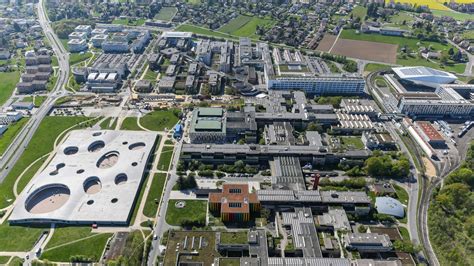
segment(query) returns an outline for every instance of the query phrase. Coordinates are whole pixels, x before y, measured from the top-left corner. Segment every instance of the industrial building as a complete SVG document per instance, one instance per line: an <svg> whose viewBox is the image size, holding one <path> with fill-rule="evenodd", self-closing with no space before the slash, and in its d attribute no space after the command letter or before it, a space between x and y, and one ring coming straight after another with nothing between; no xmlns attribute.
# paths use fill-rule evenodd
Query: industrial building
<svg viewBox="0 0 474 266"><path fill-rule="evenodd" d="M131 131L107 131L77 130L71 132L64 142L56 148L54 156L42 172L33 178L18 197L9 221L12 224L52 223L77 224L127 225L132 214L148 161L154 149L157 137L156 133Z"/></svg>

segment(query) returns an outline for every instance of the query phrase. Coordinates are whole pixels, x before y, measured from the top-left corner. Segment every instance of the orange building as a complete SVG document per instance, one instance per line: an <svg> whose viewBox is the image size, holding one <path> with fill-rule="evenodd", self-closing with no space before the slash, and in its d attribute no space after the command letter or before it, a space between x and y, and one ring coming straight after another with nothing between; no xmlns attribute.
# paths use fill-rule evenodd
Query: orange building
<svg viewBox="0 0 474 266"><path fill-rule="evenodd" d="M260 203L255 192L253 193L249 193L249 188L247 184L224 184L223 189L221 193L209 193L209 207L210 211L220 216L223 222L233 221L231 222L239 221L246 222L250 220L251 214L260 210Z"/></svg>

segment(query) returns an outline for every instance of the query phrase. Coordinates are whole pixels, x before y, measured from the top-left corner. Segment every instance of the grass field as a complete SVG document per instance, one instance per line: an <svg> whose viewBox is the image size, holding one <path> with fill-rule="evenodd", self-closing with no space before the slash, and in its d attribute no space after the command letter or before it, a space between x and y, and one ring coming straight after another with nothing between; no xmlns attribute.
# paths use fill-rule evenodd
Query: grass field
<svg viewBox="0 0 474 266"><path fill-rule="evenodd" d="M221 232L220 235L220 243L231 244L247 244L248 242L248 232L243 231L241 232Z"/></svg>
<svg viewBox="0 0 474 266"><path fill-rule="evenodd" d="M342 146L346 148L353 149L363 149L364 147L364 145L360 137L340 137L340 141Z"/></svg>
<svg viewBox="0 0 474 266"><path fill-rule="evenodd" d="M432 10L433 15L438 17L447 16L451 17L457 20L464 21L471 19L472 21L472 15L464 13L457 12L450 10Z"/></svg>
<svg viewBox="0 0 474 266"><path fill-rule="evenodd" d="M156 72L152 70L149 68L148 67L147 71L144 76L143 79L148 80L153 82L157 82L156 81L158 75L158 72Z"/></svg>
<svg viewBox="0 0 474 266"><path fill-rule="evenodd" d="M272 19L265 19L256 17L252 17L240 15L238 17L230 21L217 30L222 32L241 37L250 37L259 38L256 34L257 25L261 27L266 27L271 25L275 23Z"/></svg>
<svg viewBox="0 0 474 266"><path fill-rule="evenodd" d="M87 226L79 226L77 227L60 227L56 228L52 237L48 243L45 248L45 250L74 241L87 237L94 235L91 231L91 227Z"/></svg>
<svg viewBox="0 0 474 266"><path fill-rule="evenodd" d="M123 19L114 19L112 22L112 24L116 24L132 26L141 26L145 23L145 19L130 19L127 18Z"/></svg>
<svg viewBox="0 0 474 266"><path fill-rule="evenodd" d="M180 31L191 32L198 35L210 36L220 38L233 39L237 41L238 37L212 30L192 25L188 24L182 24L176 28L176 31Z"/></svg>
<svg viewBox="0 0 474 266"><path fill-rule="evenodd" d="M4 134L0 136L0 155L2 155L6 150L15 137L27 122L29 118L23 118L17 122L10 124L8 128L4 133Z"/></svg>
<svg viewBox="0 0 474 266"><path fill-rule="evenodd" d="M138 126L137 122L137 118L135 117L126 117L122 122L120 129L123 130L136 130L141 131L142 129Z"/></svg>
<svg viewBox="0 0 474 266"><path fill-rule="evenodd" d="M6 264L9 260L11 258L8 256L0 256L0 265Z"/></svg>
<svg viewBox="0 0 474 266"><path fill-rule="evenodd" d="M173 152L174 147L168 146L164 146L161 153L159 161L157 167L158 170L167 171L168 171L170 163L172 158Z"/></svg>
<svg viewBox="0 0 474 266"><path fill-rule="evenodd" d="M15 71L11 72L0 72L0 105L3 105L11 96L20 78L20 72L18 71Z"/></svg>
<svg viewBox="0 0 474 266"><path fill-rule="evenodd" d="M372 72L384 69L390 69L390 66L388 65L382 64L370 63L365 65L364 71L368 72Z"/></svg>
<svg viewBox="0 0 474 266"><path fill-rule="evenodd" d="M474 30L470 30L463 32L462 36L467 39L474 40Z"/></svg>
<svg viewBox="0 0 474 266"><path fill-rule="evenodd" d="M207 201L204 200L169 200L168 207L166 215L166 222L171 225L180 226L182 221L187 220L191 220L200 221L203 225L206 219L207 205ZM175 208L175 202L182 201L186 204L184 208Z"/></svg>
<svg viewBox="0 0 474 266"><path fill-rule="evenodd" d="M175 126L178 121L177 115L178 111L174 109L168 110L160 110L149 113L144 116L140 118L140 124L144 127L150 130L157 131L162 131L166 129L170 129Z"/></svg>
<svg viewBox="0 0 474 266"><path fill-rule="evenodd" d="M85 117L51 117L49 116L44 118L39 127L33 136L25 151L13 167L0 186L0 208L3 208L11 204L11 202L14 198L13 189L12 189L16 179L25 169L39 157L52 151L54 142L57 136L66 129L88 119ZM21 179L21 183L27 183L31 177ZM40 165L35 164L31 171L39 169Z"/></svg>
<svg viewBox="0 0 474 266"><path fill-rule="evenodd" d="M167 21L171 21L174 16L177 12L177 9L174 7L163 7L155 17L155 19L160 20Z"/></svg>
<svg viewBox="0 0 474 266"><path fill-rule="evenodd" d="M41 259L46 259L50 261L63 262L69 262L71 257L72 256L81 255L92 259L92 261L96 262L99 260L107 241L113 234L107 233L98 234L90 238L86 239L76 242L52 249L45 250L41 256Z"/></svg>
<svg viewBox="0 0 474 266"><path fill-rule="evenodd" d="M465 68L465 64L457 64L442 66L439 65L441 64L434 63L423 58L406 58L408 59L397 58L397 64L405 66L425 66L433 68L440 69L445 71L449 71L457 73L464 73Z"/></svg>
<svg viewBox="0 0 474 266"><path fill-rule="evenodd" d="M351 13L353 14L354 18L357 17L361 18L363 20L367 14L367 8L363 6L356 6L352 11Z"/></svg>
<svg viewBox="0 0 474 266"><path fill-rule="evenodd" d="M152 184L147 197L143 211L143 214L148 217L153 218L156 216L158 204L161 198L162 193L166 179L166 174L162 173L158 173L153 176L153 179ZM156 203L155 199L157 199Z"/></svg>
<svg viewBox="0 0 474 266"><path fill-rule="evenodd" d="M11 226L6 223L0 225L0 251L29 251L33 246L43 231L47 229L44 228L39 228L16 226Z"/></svg>
<svg viewBox="0 0 474 266"><path fill-rule="evenodd" d="M106 119L99 125L101 128L102 129L115 129L115 127L117 123L117 119L114 117L110 117ZM110 122L113 118L114 120L114 121L111 126L110 123Z"/></svg>
<svg viewBox="0 0 474 266"><path fill-rule="evenodd" d="M79 63L90 58L93 54L90 52L87 52L83 53L71 53L69 57L69 61L70 65L74 65Z"/></svg>
<svg viewBox="0 0 474 266"><path fill-rule="evenodd" d="M397 197L399 201L403 204L407 205L408 204L409 196L405 189L397 185L394 185L394 189L396 190Z"/></svg>

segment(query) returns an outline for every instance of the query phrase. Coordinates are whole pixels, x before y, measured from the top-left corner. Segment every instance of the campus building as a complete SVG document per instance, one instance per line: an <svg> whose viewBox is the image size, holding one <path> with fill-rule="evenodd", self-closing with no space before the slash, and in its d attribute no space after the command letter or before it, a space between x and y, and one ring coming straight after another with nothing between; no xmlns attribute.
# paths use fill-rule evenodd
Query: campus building
<svg viewBox="0 0 474 266"><path fill-rule="evenodd" d="M357 76L320 76L316 77L302 76L282 77L275 76L273 77L269 77L267 84L267 89L280 90L301 90L313 95L362 95L365 91L365 81L363 77Z"/></svg>
<svg viewBox="0 0 474 266"><path fill-rule="evenodd" d="M247 184L224 184L221 193L209 193L209 210L220 216L223 222L246 222L250 220L251 214L260 210L260 203L255 192L250 193L249 188Z"/></svg>
<svg viewBox="0 0 474 266"><path fill-rule="evenodd" d="M226 139L226 122L224 110L221 108L196 108L193 112L189 134L192 143L224 143Z"/></svg>

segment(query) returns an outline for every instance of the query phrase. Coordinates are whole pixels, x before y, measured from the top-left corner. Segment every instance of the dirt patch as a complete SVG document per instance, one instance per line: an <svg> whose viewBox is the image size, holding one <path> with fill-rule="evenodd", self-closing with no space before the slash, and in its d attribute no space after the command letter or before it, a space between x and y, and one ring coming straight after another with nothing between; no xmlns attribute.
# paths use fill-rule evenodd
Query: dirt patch
<svg viewBox="0 0 474 266"><path fill-rule="evenodd" d="M398 47L398 45L389 44L366 41L353 40L343 39L339 38L337 42L331 52L331 53L359 59L381 62L392 64L396 64L396 58Z"/></svg>
<svg viewBox="0 0 474 266"><path fill-rule="evenodd" d="M332 46L335 41L337 37L338 36L327 34L325 34L323 38L320 42L316 50L324 52L328 52Z"/></svg>
<svg viewBox="0 0 474 266"><path fill-rule="evenodd" d="M425 173L427 177L431 178L436 177L436 170L433 164L430 160L425 157L423 157L422 159L425 167L426 171Z"/></svg>

